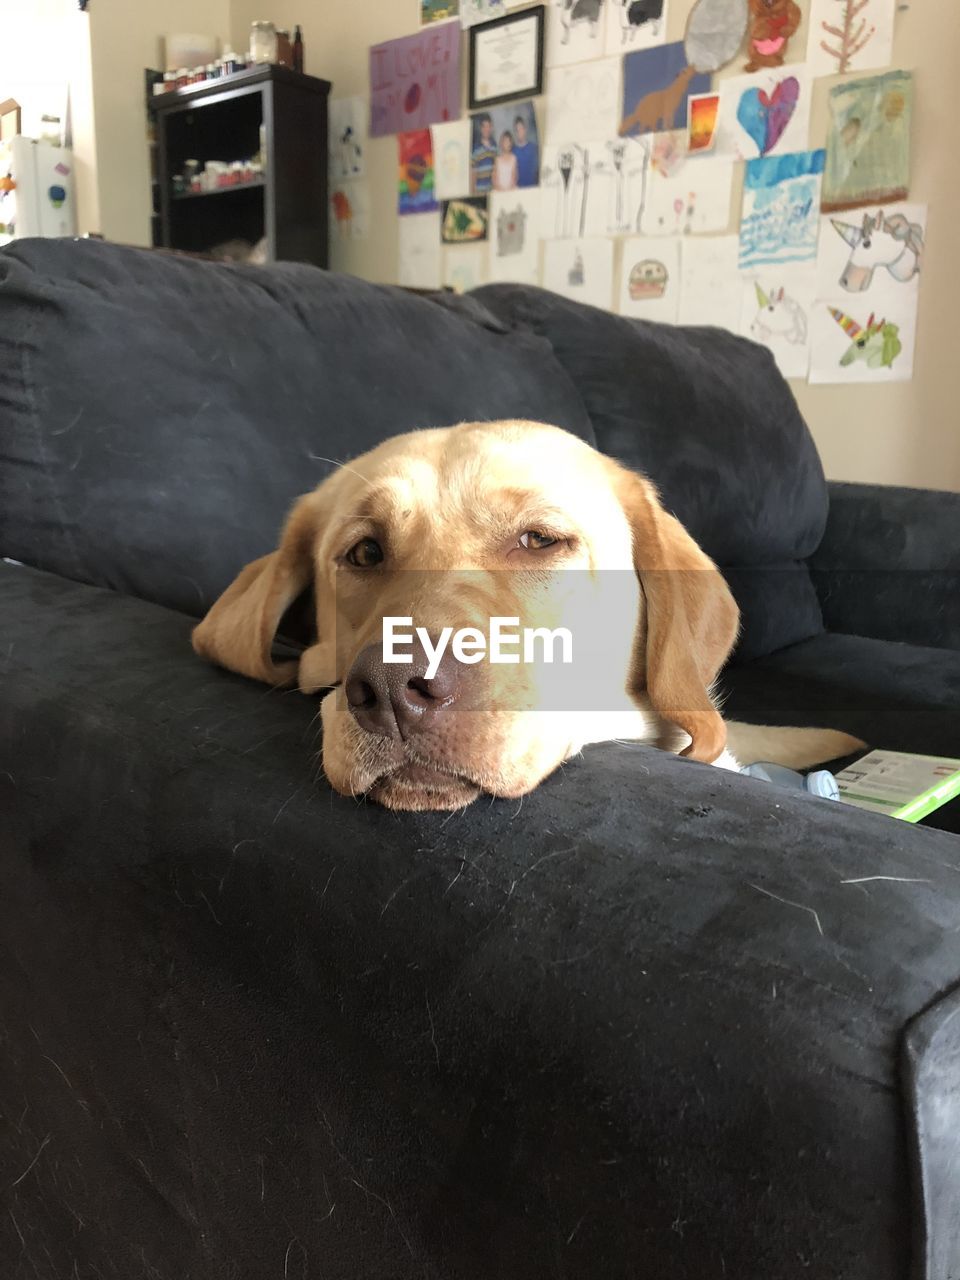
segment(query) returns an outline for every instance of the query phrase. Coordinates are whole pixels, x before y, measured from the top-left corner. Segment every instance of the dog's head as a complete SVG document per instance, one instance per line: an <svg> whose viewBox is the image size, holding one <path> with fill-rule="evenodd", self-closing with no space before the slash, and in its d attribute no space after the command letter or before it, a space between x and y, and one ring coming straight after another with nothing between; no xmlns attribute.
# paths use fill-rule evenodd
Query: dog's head
<svg viewBox="0 0 960 1280"><path fill-rule="evenodd" d="M481 794L520 797L587 742L620 735L608 726L630 720L623 736L688 742L684 754L711 763L725 748L725 728L708 691L734 642L739 615L722 577L673 516L664 511L651 484L557 428L522 421L423 431L394 438L340 469L294 506L277 550L245 568L193 633L196 651L228 668L271 684L298 683L306 693L331 688L322 705L324 770L335 789L403 809L457 808ZM517 619L518 630L566 628L574 638L592 627L592 656L574 666L577 697L556 697L562 678L550 664L475 662L466 646L435 656L444 628L471 628L488 637L492 618ZM317 636L296 662L274 660L274 639L288 608L312 585ZM408 643L409 664L385 662L383 618L409 619L408 632L420 626L424 642Z"/></svg>

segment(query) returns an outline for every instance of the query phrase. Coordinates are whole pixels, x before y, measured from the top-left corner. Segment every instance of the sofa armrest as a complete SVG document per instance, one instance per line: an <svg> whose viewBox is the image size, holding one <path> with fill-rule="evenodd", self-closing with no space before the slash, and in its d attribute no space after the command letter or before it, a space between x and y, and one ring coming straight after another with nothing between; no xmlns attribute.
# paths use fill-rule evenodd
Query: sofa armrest
<svg viewBox="0 0 960 1280"><path fill-rule="evenodd" d="M189 649L190 618L128 597L0 563L0 1021L0 1112L20 1119L0 1129L0 1166L14 1220L1 1214L0 1247L51 1260L43 1276L104 1273L196 1276L305 1274L318 1257L330 1276L542 1280L585 1280L659 1276L792 1280L809 1259L812 1275L858 1280L904 1280L912 1247L908 1145L914 1126L899 1094L898 1051L905 1026L960 978L955 931L960 910L954 838L634 746L597 746L524 799L478 804L456 815L399 814L331 794L316 774L313 700L277 694L197 660ZM960 1126L948 1124L923 1165L928 1204L940 1203L929 1171L960 1158ZM938 1099L923 1083L939 1064L925 1055L909 1100L926 1115Z"/></svg>
<svg viewBox="0 0 960 1280"><path fill-rule="evenodd" d="M830 482L830 511L824 538L809 564L828 630L941 648L960 649L960 493L887 486Z"/></svg>

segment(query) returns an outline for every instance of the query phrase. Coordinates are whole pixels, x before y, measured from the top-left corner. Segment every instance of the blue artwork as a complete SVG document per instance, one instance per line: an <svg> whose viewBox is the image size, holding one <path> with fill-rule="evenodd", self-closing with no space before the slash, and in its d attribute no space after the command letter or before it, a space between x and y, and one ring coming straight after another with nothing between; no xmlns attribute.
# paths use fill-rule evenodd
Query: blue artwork
<svg viewBox="0 0 960 1280"><path fill-rule="evenodd" d="M634 52L625 56L623 64L623 108L619 133L624 137L687 128L687 101L689 96L709 92L712 87L712 76L697 71L687 62L683 41Z"/></svg>
<svg viewBox="0 0 960 1280"><path fill-rule="evenodd" d="M764 156L772 151L786 129L796 109L800 96L800 84L796 77L790 76L779 82L769 95L764 88L752 87L742 94L737 110L737 120L756 146L760 155Z"/></svg>
<svg viewBox="0 0 960 1280"><path fill-rule="evenodd" d="M743 209L740 231L739 266L741 270L769 265L812 262L816 257L819 228L820 190L825 160L825 150L756 158L748 162L746 168Z"/></svg>

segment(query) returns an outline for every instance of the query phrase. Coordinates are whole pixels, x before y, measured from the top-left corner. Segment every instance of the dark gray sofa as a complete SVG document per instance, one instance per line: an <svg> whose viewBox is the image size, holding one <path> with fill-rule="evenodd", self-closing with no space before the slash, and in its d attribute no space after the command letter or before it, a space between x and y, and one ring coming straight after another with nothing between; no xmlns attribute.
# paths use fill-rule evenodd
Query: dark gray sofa
<svg viewBox="0 0 960 1280"><path fill-rule="evenodd" d="M24 242L0 254L0 867L0 1256L6 1277L196 1280L464 1278L946 1280L960 1271L960 841L951 833L912 827L633 746L597 746L523 801L480 803L457 815L401 815L337 797L316 774L316 702L211 669L190 652L190 626L243 563L272 548L286 505L343 460L396 431L481 417L528 416L555 422L646 472L727 574L746 614L743 642L724 676L727 714L761 722L830 723L883 746L960 755L960 497L825 482L808 432L764 350L716 331L671 329L613 318L531 289L492 286L467 299L421 298L301 267L233 268L90 243Z"/></svg>

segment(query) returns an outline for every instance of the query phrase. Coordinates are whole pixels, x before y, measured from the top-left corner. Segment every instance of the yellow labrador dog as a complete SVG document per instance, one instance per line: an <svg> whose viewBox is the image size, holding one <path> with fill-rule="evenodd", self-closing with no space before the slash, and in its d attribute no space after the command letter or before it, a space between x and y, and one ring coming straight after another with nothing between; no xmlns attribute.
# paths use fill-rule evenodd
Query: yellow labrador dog
<svg viewBox="0 0 960 1280"><path fill-rule="evenodd" d="M272 685L298 684L306 694L330 689L322 701L323 767L334 789L397 809L454 809L482 794L519 798L590 742L629 738L729 769L762 757L799 768L837 757L862 744L828 730L762 729L725 723L711 698L711 687L737 639L739 612L720 572L660 502L653 485L559 428L510 420L420 431L393 438L337 471L294 505L277 550L246 567L192 633L195 651L227 668ZM592 658L580 664L568 700L558 697L557 666L518 663L520 652L497 665L483 660L483 629L494 616L520 625L524 635L592 627ZM275 661L271 650L284 613L312 584L316 611L316 641L295 661ZM383 631L386 617L407 628L405 661L387 659ZM457 653L451 624L472 629Z"/></svg>

